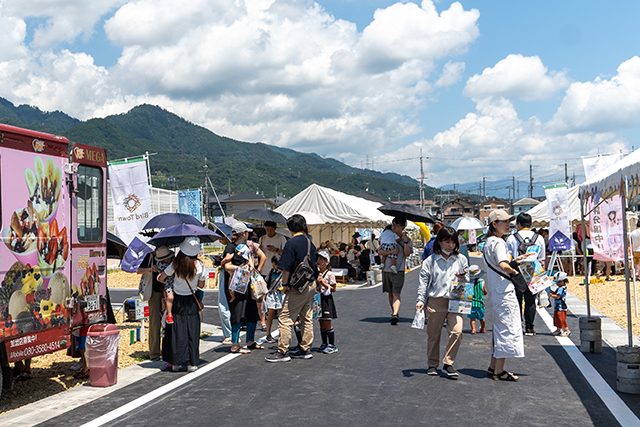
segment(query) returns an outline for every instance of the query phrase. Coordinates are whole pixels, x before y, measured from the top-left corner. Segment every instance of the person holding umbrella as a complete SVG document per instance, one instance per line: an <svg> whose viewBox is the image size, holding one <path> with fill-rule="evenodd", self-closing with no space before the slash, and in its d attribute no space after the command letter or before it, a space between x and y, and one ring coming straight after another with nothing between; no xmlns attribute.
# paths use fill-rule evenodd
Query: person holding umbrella
<svg viewBox="0 0 640 427"><path fill-rule="evenodd" d="M179 247L180 250L174 260L158 277L159 282L164 283L169 276L174 276L173 324L168 324L165 333L165 344L168 350L165 354L166 362L170 363L174 372L180 371L186 365L188 372L195 372L199 359L200 324L199 305L194 291L198 288L203 288L205 284L204 263L197 258L200 251L200 239L194 236L185 238Z"/></svg>
<svg viewBox="0 0 640 427"><path fill-rule="evenodd" d="M396 259L397 274L394 274L391 269L391 259L387 256L382 274L382 292L388 294L389 302L392 312L390 321L392 325L396 325L399 321L399 313L401 302L401 292L404 284L405 274L405 260L413 251L413 242L404 231L406 226L406 218L402 217L395 217L392 222L392 231L400 238L397 243L401 250L399 252ZM384 256L389 255L392 251L386 251L379 247L378 251L379 255Z"/></svg>

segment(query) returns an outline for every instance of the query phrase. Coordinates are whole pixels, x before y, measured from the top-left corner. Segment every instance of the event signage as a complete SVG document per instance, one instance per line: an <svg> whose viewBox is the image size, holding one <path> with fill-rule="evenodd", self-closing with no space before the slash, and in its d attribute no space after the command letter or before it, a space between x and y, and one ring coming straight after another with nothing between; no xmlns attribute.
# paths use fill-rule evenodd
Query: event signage
<svg viewBox="0 0 640 427"><path fill-rule="evenodd" d="M149 317L149 306L148 301L143 301L139 299L141 298L135 298L135 308L136 320L138 320L145 319Z"/></svg>
<svg viewBox="0 0 640 427"><path fill-rule="evenodd" d="M600 261L623 261L623 237L622 210L621 199L619 195L615 195L609 199L605 200L594 208L592 200L589 200L589 208L590 212L589 217L591 242L594 250L594 259Z"/></svg>
<svg viewBox="0 0 640 427"><path fill-rule="evenodd" d="M125 162L110 163L108 167L110 180L110 184L113 202L114 217L117 234L128 246L131 241L152 217L150 186L147 177L147 160L143 157Z"/></svg>
<svg viewBox="0 0 640 427"><path fill-rule="evenodd" d="M40 331L36 334L28 334L12 340L5 341L6 352L9 362L13 362L27 358L31 358L69 347L69 332L67 327L56 328Z"/></svg>
<svg viewBox="0 0 640 427"><path fill-rule="evenodd" d="M562 251L571 249L571 231L570 214L571 212L567 186L565 184L549 187L545 187L545 192L547 200L550 219L549 228L549 251Z"/></svg>
<svg viewBox="0 0 640 427"><path fill-rule="evenodd" d="M200 221L202 221L201 208L201 191L199 190L178 191L179 208L179 212L184 214L188 214L193 216Z"/></svg>

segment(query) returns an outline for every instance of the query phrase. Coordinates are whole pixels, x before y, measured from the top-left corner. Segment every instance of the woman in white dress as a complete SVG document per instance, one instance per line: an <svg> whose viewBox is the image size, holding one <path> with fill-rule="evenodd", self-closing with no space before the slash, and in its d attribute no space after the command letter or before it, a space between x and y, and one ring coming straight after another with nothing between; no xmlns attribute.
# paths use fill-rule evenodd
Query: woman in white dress
<svg viewBox="0 0 640 427"><path fill-rule="evenodd" d="M524 357L524 348L521 318L521 311L516 296L514 284L504 276L520 273L509 265L510 257L506 242L502 237L509 232L510 222L516 218L503 210L493 210L489 216L489 226L488 237L484 249L484 258L487 265L487 279L486 288L488 292L486 299L487 316L493 325L492 332L491 359L488 373L493 379L507 381L517 381L518 377L512 373L504 370L505 358Z"/></svg>

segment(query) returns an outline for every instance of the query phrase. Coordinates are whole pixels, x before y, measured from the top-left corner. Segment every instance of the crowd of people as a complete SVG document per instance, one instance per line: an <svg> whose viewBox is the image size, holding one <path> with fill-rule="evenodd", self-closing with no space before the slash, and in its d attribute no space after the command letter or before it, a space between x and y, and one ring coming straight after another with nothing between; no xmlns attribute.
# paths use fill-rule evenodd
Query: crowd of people
<svg viewBox="0 0 640 427"><path fill-rule="evenodd" d="M376 261L382 264L382 292L387 294L391 325L398 325L407 257L413 253L413 242L406 232L406 219L397 216L379 238L380 244L369 240L364 251L359 233L353 234L351 242L338 244L326 240L317 247L308 233L305 218L300 214L288 218L287 227L292 236L288 240L276 231L276 223L266 221L264 234L258 239L243 221L234 223L231 240L223 239L226 248L217 263L225 274L220 283L218 307L221 319L224 344L230 344L231 353L246 354L266 348L255 339L258 321L266 335L264 343L277 343L277 351L264 359L268 362L285 362L293 359L312 359L314 319L318 320L322 343L316 350L325 354L338 353L333 320L337 318L337 310L333 295L336 289L336 278L331 268L346 268L352 280ZM466 243L455 229L440 223L434 224L432 237L425 245L415 308L417 312L423 311L427 320L427 375L437 375L441 361L444 375L455 378L459 375L453 365L461 346L464 318L461 313L449 310L450 292L453 282L466 281L473 284L472 310L467 316L470 320L472 334L485 332L485 309L491 325L491 350L487 375L496 380L518 381L517 375L505 369L505 359L524 357L524 336L535 334L536 297L527 289L521 292L513 283L520 273L516 263L524 258L524 247L540 245L538 256L542 264L546 262L544 234L531 230L531 216L524 214L514 217L502 210L495 210L489 215L487 237L483 253L487 272L470 263L460 248ZM194 291L204 285L204 267L198 256L200 246L197 237L190 237L181 244L177 255L165 247L158 248L141 265L138 273L153 272L155 276L149 312L159 319L164 306L164 321L150 322L150 355L153 360L165 360L168 369L195 371L198 363L200 324L198 301ZM556 287L548 290L554 303L555 335L567 336L570 332L566 324L566 272L554 276ZM266 285L265 294L259 297L237 287L238 268L261 275ZM440 359L440 342L444 326L448 335L444 356ZM515 220L517 231L510 235L510 223ZM240 342L241 329L246 331L244 346ZM293 334L297 339L297 345L292 345ZM153 325L162 324L157 333ZM160 333L165 336L160 347Z"/></svg>

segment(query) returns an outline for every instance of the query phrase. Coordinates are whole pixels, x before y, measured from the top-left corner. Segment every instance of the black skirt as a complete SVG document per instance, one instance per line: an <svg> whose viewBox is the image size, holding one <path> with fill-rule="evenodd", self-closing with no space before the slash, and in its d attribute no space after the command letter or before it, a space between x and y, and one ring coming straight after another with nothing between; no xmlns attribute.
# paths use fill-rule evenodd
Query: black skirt
<svg viewBox="0 0 640 427"><path fill-rule="evenodd" d="M190 366L196 366L199 361L199 351L200 331L201 325L198 307L193 295L183 296L174 293L174 298L172 312L174 320L174 324L167 324L165 330L165 336L163 340L163 360L173 365Z"/></svg>
<svg viewBox="0 0 640 427"><path fill-rule="evenodd" d="M321 305L322 315L319 317L322 319L337 319L337 312L332 294L326 296L321 293Z"/></svg>
<svg viewBox="0 0 640 427"><path fill-rule="evenodd" d="M231 296L228 289L229 283L229 275L226 271L225 289L225 293L229 302L230 320L232 325L243 322L250 323L257 323L259 316L258 308L255 300L251 296L251 291L248 286L246 293L242 294L238 292L234 292L235 297L233 301L231 301Z"/></svg>

